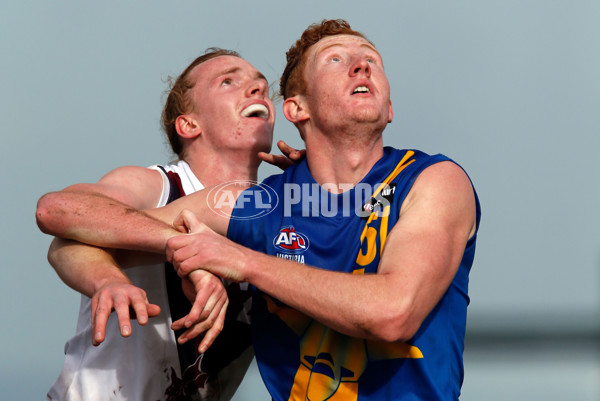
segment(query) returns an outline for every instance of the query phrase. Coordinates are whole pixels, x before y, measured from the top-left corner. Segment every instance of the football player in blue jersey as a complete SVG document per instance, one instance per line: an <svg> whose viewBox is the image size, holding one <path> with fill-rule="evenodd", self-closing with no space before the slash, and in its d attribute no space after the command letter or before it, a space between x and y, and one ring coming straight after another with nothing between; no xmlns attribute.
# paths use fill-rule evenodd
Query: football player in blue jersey
<svg viewBox="0 0 600 401"><path fill-rule="evenodd" d="M69 212L69 205L77 199L61 195L58 207L43 209L38 218L42 229L52 234L72 238L100 246L117 247L140 251L166 252L181 277L201 268L232 281L249 282L254 287L252 319L254 349L263 379L274 400L457 400L463 378L462 358L468 301L468 277L473 261L480 216L479 203L470 179L461 167L443 155L431 156L417 150L388 148L383 146L383 133L393 117L389 86L379 50L361 33L353 30L344 20L329 20L309 26L287 53L287 65L281 79L284 116L297 127L306 145L306 160L281 174L267 179L262 187L228 189L238 203L216 202L210 191L201 191L161 208L138 213L108 202L99 203L95 219ZM270 189L289 204L275 205L266 213L260 213L265 202L246 202ZM327 217L309 209L316 199L329 203ZM290 188L300 188L300 197L311 201L291 204ZM363 198L358 188L372 187L368 200ZM348 214L344 205L358 205L360 209ZM330 205L341 207L329 217ZM278 255L298 255L301 251L303 259ZM316 188L318 196L303 189Z"/></svg>

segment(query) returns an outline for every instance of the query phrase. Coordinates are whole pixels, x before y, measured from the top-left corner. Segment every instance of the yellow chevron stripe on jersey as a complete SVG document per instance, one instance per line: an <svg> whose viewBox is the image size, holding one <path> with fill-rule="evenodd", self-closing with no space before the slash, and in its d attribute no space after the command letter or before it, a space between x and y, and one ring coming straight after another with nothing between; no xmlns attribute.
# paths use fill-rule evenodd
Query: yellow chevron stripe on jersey
<svg viewBox="0 0 600 401"><path fill-rule="evenodd" d="M392 182L400 173L404 169L409 165L415 161L416 159L408 160L413 156L415 152L409 150L400 161L393 170L379 186L374 192L371 198L376 198L376 196L380 194L382 190ZM366 223L362 233L360 239L361 246L367 234L368 229L371 222L375 219L377 219L377 213L375 209L370 215ZM381 245L381 251L383 248L384 243L387 236L387 219L385 222L386 233L381 235L383 235L383 239ZM385 207L383 214L385 217L389 211L389 206L386 211Z"/></svg>
<svg viewBox="0 0 600 401"><path fill-rule="evenodd" d="M408 150L400 162L396 166L392 172L377 189L371 197L376 197L381 191L386 186L397 177L400 172L409 165L415 161L415 159L407 160L414 155L414 151Z"/></svg>

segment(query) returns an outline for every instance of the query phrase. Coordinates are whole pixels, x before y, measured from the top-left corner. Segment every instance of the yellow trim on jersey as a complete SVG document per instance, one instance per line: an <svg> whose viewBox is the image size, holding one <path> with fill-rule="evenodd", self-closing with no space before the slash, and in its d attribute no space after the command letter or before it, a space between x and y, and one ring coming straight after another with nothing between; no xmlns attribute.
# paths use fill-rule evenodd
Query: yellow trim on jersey
<svg viewBox="0 0 600 401"><path fill-rule="evenodd" d="M402 170L415 161L415 159L409 160L413 156L415 152L408 150L404 156L387 178L380 185L373 193L372 198L374 198L399 175ZM360 238L361 245L366 235L368 226L373 220L377 219L377 214L374 210L370 215L364 228ZM383 249L383 240L380 248ZM384 236L387 237L387 231ZM387 227L387 221L386 223L386 229Z"/></svg>

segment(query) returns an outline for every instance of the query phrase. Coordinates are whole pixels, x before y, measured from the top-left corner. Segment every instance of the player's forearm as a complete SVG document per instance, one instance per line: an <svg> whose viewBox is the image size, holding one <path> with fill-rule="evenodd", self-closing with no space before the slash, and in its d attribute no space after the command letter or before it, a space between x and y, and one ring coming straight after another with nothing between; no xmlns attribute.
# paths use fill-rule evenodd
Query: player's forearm
<svg viewBox="0 0 600 401"><path fill-rule="evenodd" d="M48 254L48 259L58 275L64 283L73 289L91 298L97 290L108 283L130 283L128 277L124 274L116 263L111 254L105 250L73 241L55 238L50 247Z"/></svg>
<svg viewBox="0 0 600 401"><path fill-rule="evenodd" d="M167 238L176 233L171 226L144 213L108 197L100 195L62 191L44 195L38 202L36 218L39 227L42 232L63 238L76 240L85 243L98 246L163 253Z"/></svg>
<svg viewBox="0 0 600 401"><path fill-rule="evenodd" d="M403 341L412 337L416 328L409 327L407 320L410 314L410 305L393 289L394 285L389 276L380 274L358 275L330 271L311 267L254 252L248 257L247 280L258 288L295 309L342 333L356 337L381 341Z"/></svg>

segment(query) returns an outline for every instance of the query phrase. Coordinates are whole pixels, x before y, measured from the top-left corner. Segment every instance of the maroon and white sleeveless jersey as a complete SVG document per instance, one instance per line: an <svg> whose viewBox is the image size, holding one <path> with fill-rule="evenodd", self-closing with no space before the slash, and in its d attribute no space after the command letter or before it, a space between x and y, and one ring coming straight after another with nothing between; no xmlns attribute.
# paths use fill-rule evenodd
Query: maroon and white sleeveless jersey
<svg viewBox="0 0 600 401"><path fill-rule="evenodd" d="M161 314L151 319L144 327L133 323L131 337L125 338L121 337L116 313L112 313L107 324L105 341L98 347L92 346L91 317L91 299L82 294L76 332L65 344L65 361L60 375L47 394L47 400L74 401L132 401L228 400L233 396L253 358L248 315L250 302L247 284L226 283L230 300L225 328L214 343L204 355L198 355L196 341L179 347L176 341L177 334L170 327L172 322L189 312L191 305L183 295L179 279L170 265L158 264L129 268L125 270L133 284L144 289L150 302L161 306ZM163 187L160 200L156 207L160 207L181 196L200 190L203 186L193 173L186 162L180 161L173 164L148 167L162 173Z"/></svg>

